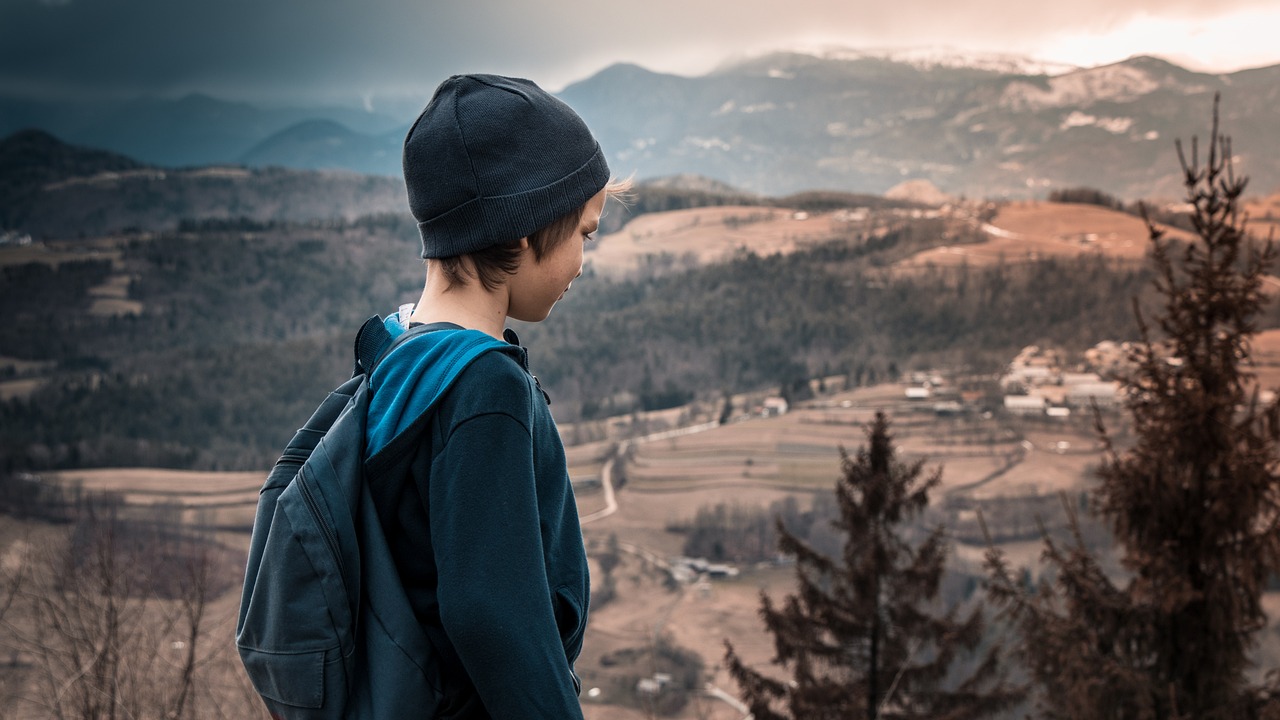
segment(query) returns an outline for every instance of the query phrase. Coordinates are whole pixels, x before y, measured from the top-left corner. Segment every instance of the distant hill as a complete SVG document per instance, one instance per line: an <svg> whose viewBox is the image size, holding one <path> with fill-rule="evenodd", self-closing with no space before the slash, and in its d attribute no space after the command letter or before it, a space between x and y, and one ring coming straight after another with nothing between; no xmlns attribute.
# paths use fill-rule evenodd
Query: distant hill
<svg viewBox="0 0 1280 720"><path fill-rule="evenodd" d="M685 175L701 175L753 195L781 195L815 188L881 194L907 180L927 180L947 195L973 198L1044 197L1052 188L1090 186L1125 199L1178 196L1173 139L1206 134L1215 91L1223 95L1223 128L1236 139L1241 171L1253 177L1252 191L1266 194L1280 185L1280 65L1226 74L1196 73L1155 57L1139 57L1091 69L1047 65L1018 58L828 50L821 52L779 52L732 62L700 77L681 77L619 63L564 89L561 94L594 128L616 173L642 180ZM72 143L110 149L160 167L236 163L257 167L338 168L391 176L400 174L400 143L418 105L406 104L378 113L352 108L266 109L194 95L174 100L144 99L107 106L35 104L0 98L0 134L28 126L46 129Z"/></svg>
<svg viewBox="0 0 1280 720"><path fill-rule="evenodd" d="M406 124L404 111L381 113L356 108L320 106L281 108L263 108L248 103L223 100L199 93L172 99L145 97L124 101L39 102L0 97L0 137L30 127L42 129L70 143L108 149L156 166L173 167L233 163L252 147L275 134L308 120L326 120L339 123L357 133L378 134Z"/></svg>
<svg viewBox="0 0 1280 720"><path fill-rule="evenodd" d="M33 128L12 134L0 144L0 186L7 190L27 188L61 180L112 171L124 171L145 167L142 163L115 153L66 144L48 133Z"/></svg>
<svg viewBox="0 0 1280 720"><path fill-rule="evenodd" d="M113 153L68 145L49 134L39 130L25 130L16 133L0 142L0 194L5 200L0 206L0 229L18 227L24 225L41 189L49 184L75 177L99 175L105 173L134 171L145 166L129 158Z"/></svg>
<svg viewBox="0 0 1280 720"><path fill-rule="evenodd" d="M700 192L727 195L742 195L747 194L740 189L711 177L689 173L683 173L675 175L645 179L644 184L647 188L684 191Z"/></svg>
<svg viewBox="0 0 1280 720"><path fill-rule="evenodd" d="M182 221L233 220L300 222L338 218L350 219L376 213L408 213L403 182L396 178L362 175L349 171L315 171L227 166L164 170L116 154L69 145L41 131L22 131L0 141L0 231L21 231L38 239L90 237L124 230L172 230Z"/></svg>
<svg viewBox="0 0 1280 720"><path fill-rule="evenodd" d="M332 120L310 120L289 127L260 142L238 159L244 164L257 167L272 166L313 169L342 168L368 174L399 174L404 133L398 130L376 135L360 134Z"/></svg>

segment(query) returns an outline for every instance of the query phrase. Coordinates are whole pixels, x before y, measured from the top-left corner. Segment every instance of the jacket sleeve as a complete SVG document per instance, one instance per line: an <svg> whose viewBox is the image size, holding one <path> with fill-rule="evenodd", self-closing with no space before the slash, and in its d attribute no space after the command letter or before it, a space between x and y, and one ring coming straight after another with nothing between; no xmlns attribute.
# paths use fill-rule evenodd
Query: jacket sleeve
<svg viewBox="0 0 1280 720"><path fill-rule="evenodd" d="M470 416L456 425L432 465L428 504L431 536L438 573L437 596L442 624L488 712L495 720L544 718L560 720L582 717L571 668L559 632L545 563L536 487L534 448L529 427L501 405L504 397L509 405L513 388L490 387L482 393L493 393L496 410Z"/></svg>

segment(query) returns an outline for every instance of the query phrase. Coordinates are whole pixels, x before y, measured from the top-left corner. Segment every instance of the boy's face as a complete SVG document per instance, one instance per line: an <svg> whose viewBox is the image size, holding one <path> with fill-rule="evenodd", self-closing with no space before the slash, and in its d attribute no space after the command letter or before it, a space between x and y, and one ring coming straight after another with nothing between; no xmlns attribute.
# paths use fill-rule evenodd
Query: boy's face
<svg viewBox="0 0 1280 720"><path fill-rule="evenodd" d="M603 189L587 202L578 225L571 237L564 239L538 261L524 239L519 269L507 281L509 296L508 316L521 321L538 322L546 318L554 305L568 290L573 280L581 274L584 244L597 229L607 193Z"/></svg>

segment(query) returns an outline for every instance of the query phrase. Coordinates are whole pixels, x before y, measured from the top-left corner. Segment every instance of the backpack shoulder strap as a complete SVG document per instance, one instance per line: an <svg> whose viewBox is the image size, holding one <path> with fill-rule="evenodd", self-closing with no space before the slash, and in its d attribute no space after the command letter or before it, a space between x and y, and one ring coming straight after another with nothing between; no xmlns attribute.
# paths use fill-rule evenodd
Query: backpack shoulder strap
<svg viewBox="0 0 1280 720"><path fill-rule="evenodd" d="M430 325L421 325L410 328L394 336L386 325L386 320L375 314L367 319L357 333L354 344L354 359L353 378L357 375L371 375L377 366L392 350L413 337L433 329Z"/></svg>
<svg viewBox="0 0 1280 720"><path fill-rule="evenodd" d="M374 315L367 319L357 333L354 343L354 363L353 376L361 374L370 375L384 347L394 339L380 316Z"/></svg>

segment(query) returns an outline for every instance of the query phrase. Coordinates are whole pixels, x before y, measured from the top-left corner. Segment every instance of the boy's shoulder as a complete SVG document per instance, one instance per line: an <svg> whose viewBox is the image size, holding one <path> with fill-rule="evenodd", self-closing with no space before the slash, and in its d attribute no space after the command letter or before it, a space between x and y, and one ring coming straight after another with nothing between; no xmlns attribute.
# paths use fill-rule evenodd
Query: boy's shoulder
<svg viewBox="0 0 1280 720"><path fill-rule="evenodd" d="M453 405L453 410L462 411L464 415L487 412L509 412L517 417L527 417L532 407L532 402L536 393L536 382L526 369L523 360L524 349L513 347L486 353L479 357L460 373L444 402Z"/></svg>
<svg viewBox="0 0 1280 720"><path fill-rule="evenodd" d="M371 377L371 397L368 412L367 453L371 456L380 452L429 413L438 412L460 420L478 412L506 412L518 418L529 417L529 402L521 396L529 395L523 349L476 331L460 329L438 331L416 330L414 336L403 341L381 360Z"/></svg>

